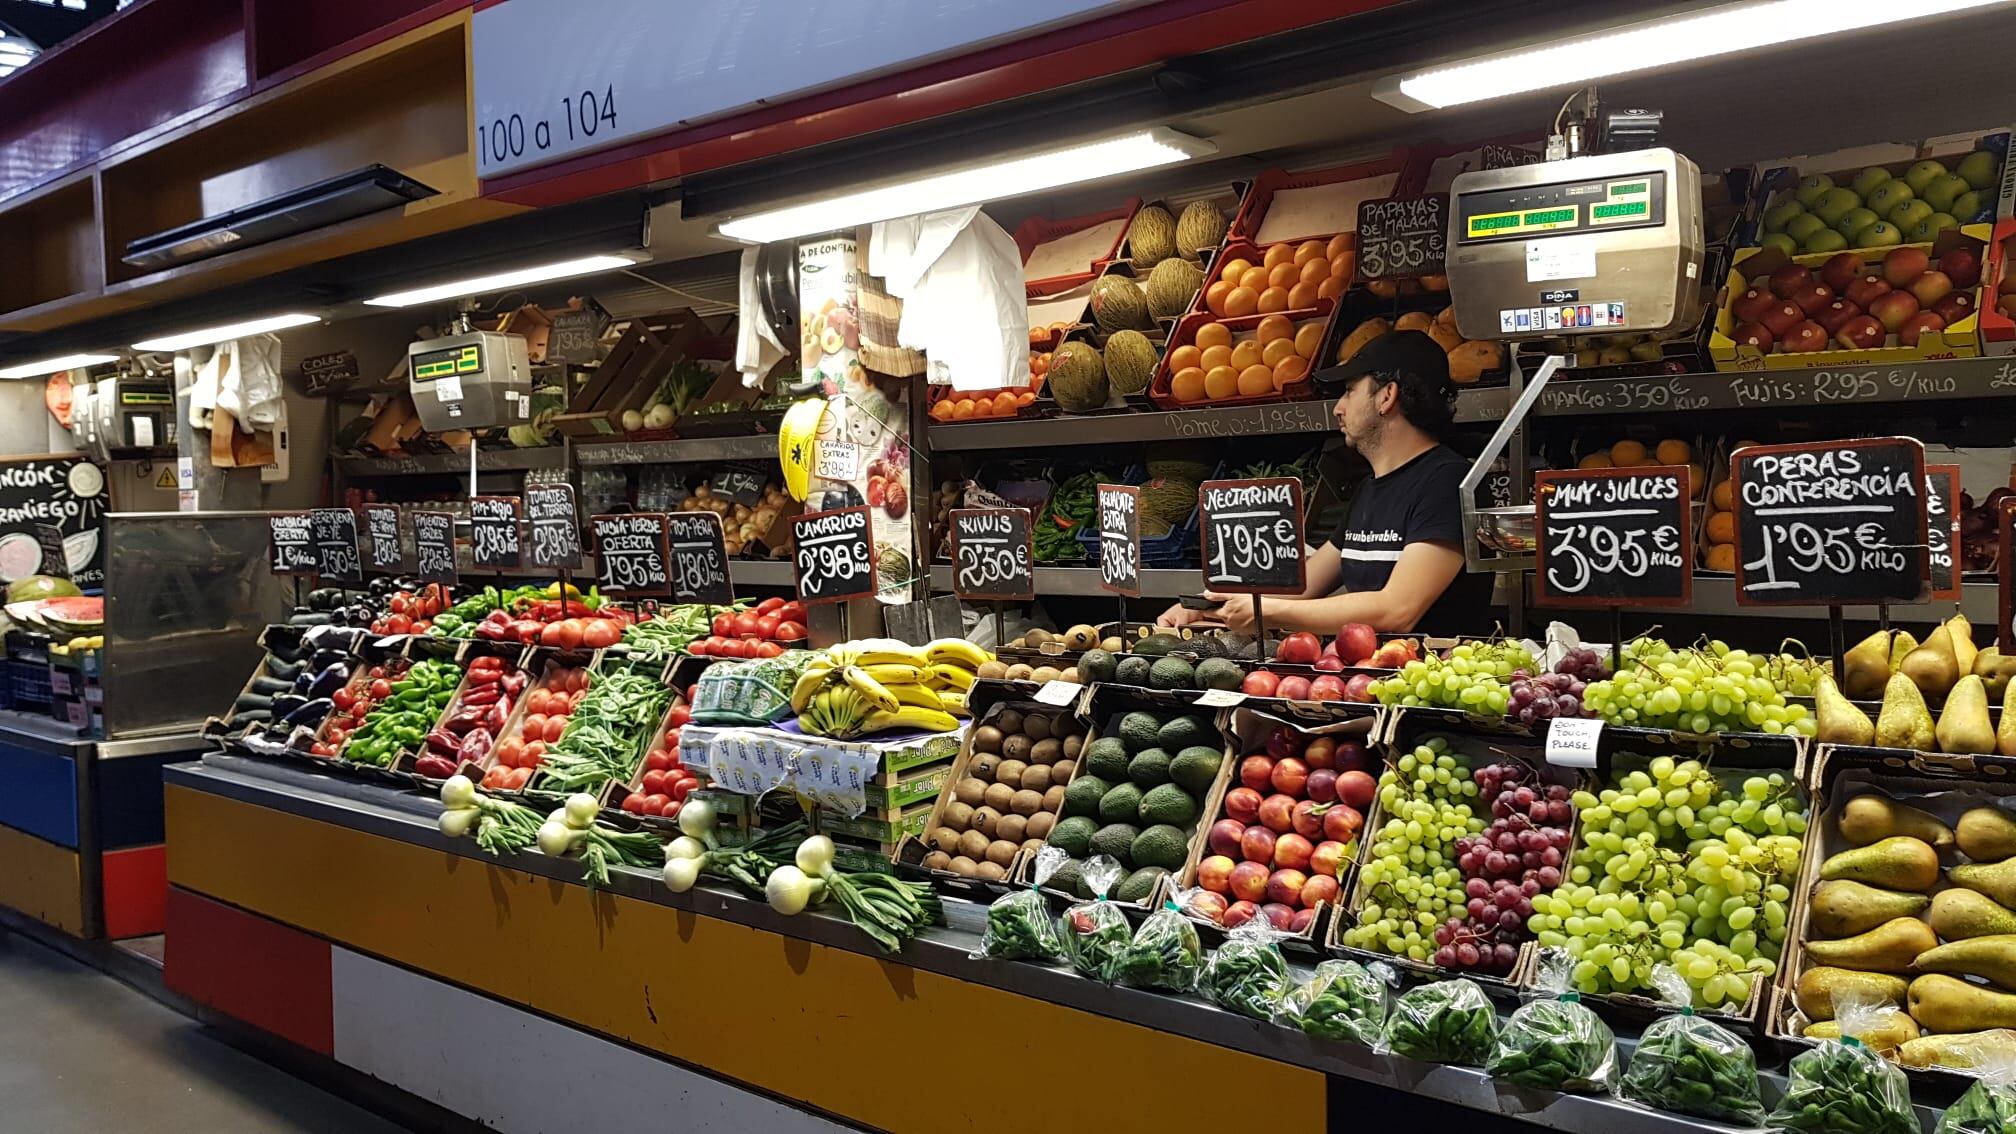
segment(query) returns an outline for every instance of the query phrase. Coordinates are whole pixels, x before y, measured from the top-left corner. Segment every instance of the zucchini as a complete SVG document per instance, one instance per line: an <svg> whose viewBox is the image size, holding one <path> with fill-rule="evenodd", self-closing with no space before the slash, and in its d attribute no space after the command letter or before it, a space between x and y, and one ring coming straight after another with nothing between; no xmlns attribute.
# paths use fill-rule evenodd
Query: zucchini
<svg viewBox="0 0 2016 1134"><path fill-rule="evenodd" d="M303 627L322 626L331 623L331 615L323 612L302 612L291 615L288 621L291 626Z"/></svg>

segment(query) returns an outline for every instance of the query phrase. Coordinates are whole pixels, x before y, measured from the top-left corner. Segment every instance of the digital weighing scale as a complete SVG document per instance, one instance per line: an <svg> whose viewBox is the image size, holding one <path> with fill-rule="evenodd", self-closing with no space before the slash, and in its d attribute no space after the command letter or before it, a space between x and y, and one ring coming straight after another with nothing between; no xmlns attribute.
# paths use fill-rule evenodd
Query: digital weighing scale
<svg viewBox="0 0 2016 1134"><path fill-rule="evenodd" d="M431 432L480 429L519 424L530 421L531 371L527 339L519 335L467 330L459 333L409 344L409 390L423 428Z"/></svg>

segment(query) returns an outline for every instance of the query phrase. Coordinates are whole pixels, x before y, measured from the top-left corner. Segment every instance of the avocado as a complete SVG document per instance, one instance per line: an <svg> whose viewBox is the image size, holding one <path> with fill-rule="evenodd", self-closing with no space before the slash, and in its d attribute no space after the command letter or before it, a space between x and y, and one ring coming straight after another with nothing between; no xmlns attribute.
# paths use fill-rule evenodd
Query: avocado
<svg viewBox="0 0 2016 1134"><path fill-rule="evenodd" d="M1195 688L1195 671L1189 662L1179 657L1165 656L1152 664L1148 683L1152 688L1166 690Z"/></svg>
<svg viewBox="0 0 2016 1134"><path fill-rule="evenodd" d="M1044 885L1049 888L1061 893L1074 895L1083 898L1091 898L1083 880L1082 873L1084 864L1080 861L1072 860L1064 863L1053 873Z"/></svg>
<svg viewBox="0 0 2016 1134"><path fill-rule="evenodd" d="M1183 639L1172 634L1158 632L1142 639L1132 647L1133 654L1155 657L1167 654L1183 645Z"/></svg>
<svg viewBox="0 0 2016 1134"><path fill-rule="evenodd" d="M1154 746L1162 748L1167 751L1180 753L1183 749L1196 746L1219 748L1223 740L1215 726L1200 718L1192 716L1181 716L1169 720L1158 729Z"/></svg>
<svg viewBox="0 0 2016 1134"><path fill-rule="evenodd" d="M1084 770L1094 776L1106 781L1109 787L1126 779L1129 762L1129 752L1120 737L1108 736L1093 740L1084 750L1082 758Z"/></svg>
<svg viewBox="0 0 2016 1134"><path fill-rule="evenodd" d="M1100 802L1112 785L1099 775L1089 773L1076 775L1066 788L1063 810L1067 816L1089 816L1097 814Z"/></svg>
<svg viewBox="0 0 2016 1134"><path fill-rule="evenodd" d="M1244 681L1245 674L1236 663L1221 657L1212 657L1204 659L1196 668L1195 677L1198 689L1238 690Z"/></svg>
<svg viewBox="0 0 2016 1134"><path fill-rule="evenodd" d="M1115 678L1119 661L1113 654L1102 649L1088 649L1082 654L1077 664L1082 683L1110 683Z"/></svg>
<svg viewBox="0 0 2016 1134"><path fill-rule="evenodd" d="M1228 652L1215 634L1194 636L1186 645L1186 653L1199 660L1226 657Z"/></svg>
<svg viewBox="0 0 2016 1134"><path fill-rule="evenodd" d="M1170 748L1158 740L1162 725L1161 719L1152 713L1137 711L1127 713L1121 720L1115 733L1123 742L1129 753L1136 753L1154 747Z"/></svg>
<svg viewBox="0 0 2016 1134"><path fill-rule="evenodd" d="M1208 792L1215 782L1223 760L1223 751L1208 746L1198 745L1182 749L1169 766L1169 780L1199 799Z"/></svg>
<svg viewBox="0 0 2016 1134"><path fill-rule="evenodd" d="M1131 655L1120 659L1116 667L1113 682L1117 684L1147 688L1153 662L1151 658Z"/></svg>
<svg viewBox="0 0 2016 1134"><path fill-rule="evenodd" d="M1128 766L1126 778L1144 790L1169 781L1171 760L1167 752L1159 748L1149 748L1134 756Z"/></svg>
<svg viewBox="0 0 2016 1134"><path fill-rule="evenodd" d="M1151 866L1136 870L1125 878L1116 888L1112 896L1114 901L1141 902L1147 900L1153 892L1156 884L1170 872L1162 866Z"/></svg>
<svg viewBox="0 0 2016 1134"><path fill-rule="evenodd" d="M1129 822L1137 818L1144 795L1139 787L1131 783L1122 783L1108 790L1099 802L1098 813L1101 821L1106 823Z"/></svg>
<svg viewBox="0 0 2016 1134"><path fill-rule="evenodd" d="M1170 870L1180 869L1188 855L1188 841L1184 833L1175 826L1159 824L1147 828L1134 839L1130 848L1132 859L1138 867L1160 867Z"/></svg>
<svg viewBox="0 0 2016 1134"><path fill-rule="evenodd" d="M1090 840L1090 850L1093 855L1105 855L1113 857L1125 865L1132 865L1131 849L1140 829L1130 823L1112 823L1099 829Z"/></svg>
<svg viewBox="0 0 2016 1134"><path fill-rule="evenodd" d="M1153 788L1139 799L1137 814L1144 824L1165 824L1186 829L1197 819L1198 809L1196 801L1180 787L1170 782ZM1117 788L1101 801L1102 818L1106 817L1109 804L1122 788Z"/></svg>
<svg viewBox="0 0 2016 1134"><path fill-rule="evenodd" d="M1087 857L1090 841L1097 829L1097 824L1089 817L1081 815L1065 819L1055 825L1049 837L1048 845L1060 848L1073 858Z"/></svg>

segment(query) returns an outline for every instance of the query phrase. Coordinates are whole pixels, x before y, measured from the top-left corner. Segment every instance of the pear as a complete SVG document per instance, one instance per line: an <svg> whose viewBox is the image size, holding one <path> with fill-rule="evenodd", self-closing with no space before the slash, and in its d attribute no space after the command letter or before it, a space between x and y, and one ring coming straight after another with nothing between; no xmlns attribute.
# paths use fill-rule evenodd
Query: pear
<svg viewBox="0 0 2016 1134"><path fill-rule="evenodd" d="M1978 651L1972 669L1973 673L1983 678L1991 697L1998 700L2003 697L2012 677L2016 677L2016 656L2005 656L1998 647L1992 646Z"/></svg>
<svg viewBox="0 0 2016 1134"><path fill-rule="evenodd" d="M1894 673L1908 654L1919 646L1918 640L1908 631L1896 631L1890 644L1888 658L1890 672Z"/></svg>
<svg viewBox="0 0 2016 1134"><path fill-rule="evenodd" d="M1920 1038L1921 1032L1916 1022L1902 1010L1892 1008L1876 1014L1876 1023L1866 1026L1855 1038L1871 1049L1880 1053L1896 1049L1906 1042ZM1841 1039L1841 1027L1838 1021L1830 1020L1808 1025L1801 1034L1809 1038Z"/></svg>
<svg viewBox="0 0 2016 1134"><path fill-rule="evenodd" d="M1971 625L1963 614L1957 613L1943 625L1948 631L1955 657L1958 673L1964 675L1972 672L1979 652L1973 642Z"/></svg>
<svg viewBox="0 0 2016 1134"><path fill-rule="evenodd" d="M1996 1029L1987 1031L1925 1036L1904 1042L1897 1052L1898 1062L1907 1067L1921 1069L1936 1067L1961 1070L1993 1064L2016 1064L2016 1030Z"/></svg>
<svg viewBox="0 0 2016 1134"><path fill-rule="evenodd" d="M1923 840L1907 836L1891 836L1870 845L1842 851L1821 862L1819 877L1823 880L1847 879L1886 889L1906 891L1928 891L1938 882L1939 864L1937 851Z"/></svg>
<svg viewBox="0 0 2016 1134"><path fill-rule="evenodd" d="M1931 751L1936 741L1934 724L1919 686L1903 673L1890 677L1884 693L1882 706L1876 725L1874 743L1883 747Z"/></svg>
<svg viewBox="0 0 2016 1134"><path fill-rule="evenodd" d="M1926 812L1874 793L1854 796L1840 806L1836 821L1841 836L1855 846L1864 846L1892 836L1908 836L1929 843L1936 851L1954 846L1954 833L1942 822Z"/></svg>
<svg viewBox="0 0 2016 1134"><path fill-rule="evenodd" d="M1805 953L1809 960L1822 965L1865 971L1900 973L1908 972L1919 955L1938 947L1938 940L1928 925L1917 917L1898 917L1862 934L1833 941L1808 941Z"/></svg>
<svg viewBox="0 0 2016 1134"><path fill-rule="evenodd" d="M1927 907L1929 900L1922 894L1886 890L1845 879L1821 882L1813 893L1809 908L1809 925L1812 935L1819 938L1841 938L1863 933L1895 918L1916 916Z"/></svg>
<svg viewBox="0 0 2016 1134"><path fill-rule="evenodd" d="M1989 754L1995 751L1997 738L1995 728L1989 717L1986 688L1982 678L1969 673L1956 681L1941 710L1935 730L1935 738L1941 752L1956 754Z"/></svg>
<svg viewBox="0 0 2016 1134"><path fill-rule="evenodd" d="M1912 980L1908 994L1908 1011L1925 1030L1937 1033L1970 1032L1996 1028L2016 1027L2016 994L2003 993L1944 974L1927 974Z"/></svg>
<svg viewBox="0 0 2016 1134"><path fill-rule="evenodd" d="M1943 624L1934 630L1924 643L1909 652L1895 668L1896 672L1909 678L1925 697L1936 699L1944 697L1961 674L1949 630Z"/></svg>
<svg viewBox="0 0 2016 1134"><path fill-rule="evenodd" d="M1909 981L1902 977L1823 966L1810 968L1800 975L1793 992L1800 1012L1812 1021L1832 1020L1835 1015L1834 1003L1837 996L1902 1006L1907 996Z"/></svg>
<svg viewBox="0 0 2016 1134"><path fill-rule="evenodd" d="M1952 867L1947 873L1950 882L1982 894L2005 906L2016 905L2016 857L1993 863L1976 863Z"/></svg>
<svg viewBox="0 0 2016 1134"><path fill-rule="evenodd" d="M1816 726L1815 741L1819 743L1869 746L1874 738L1874 725L1863 711L1844 696L1832 678L1823 672L1816 682Z"/></svg>
<svg viewBox="0 0 2016 1134"><path fill-rule="evenodd" d="M2016 757L2016 681L2011 681L2005 690L2002 705L2002 714L1997 728L1996 739L1996 752L2003 756Z"/></svg>
<svg viewBox="0 0 2016 1134"><path fill-rule="evenodd" d="M1978 892L1961 887L1949 887L1934 895L1926 917L1934 932L1943 940L1951 942L1989 935L2016 934L2016 913Z"/></svg>
<svg viewBox="0 0 2016 1134"><path fill-rule="evenodd" d="M1957 844L1962 853L1975 862L1994 862L2016 855L2016 818L1996 807L1984 806L1971 809L1960 816L1955 829Z"/></svg>
<svg viewBox="0 0 2016 1134"><path fill-rule="evenodd" d="M1850 699L1871 700L1879 698L1891 673L1891 646L1889 634L1878 631L1849 648L1839 661L1839 687Z"/></svg>
<svg viewBox="0 0 2016 1134"><path fill-rule="evenodd" d="M1919 955L1913 965L1914 971L1921 973L1935 972L1979 977L2007 989L2016 987L2016 934L1990 934L1955 941L1932 948Z"/></svg>

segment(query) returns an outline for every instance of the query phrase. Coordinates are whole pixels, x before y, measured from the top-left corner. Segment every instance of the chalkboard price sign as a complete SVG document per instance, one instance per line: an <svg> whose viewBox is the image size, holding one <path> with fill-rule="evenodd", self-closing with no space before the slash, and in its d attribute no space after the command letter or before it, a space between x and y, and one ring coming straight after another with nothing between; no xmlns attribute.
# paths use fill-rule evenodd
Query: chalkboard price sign
<svg viewBox="0 0 2016 1134"><path fill-rule="evenodd" d="M675 602L727 605L734 601L722 523L718 515L710 511L687 511L667 514L671 571L670 596Z"/></svg>
<svg viewBox="0 0 2016 1134"><path fill-rule="evenodd" d="M364 509L366 516L366 526L370 541L369 566L372 571L382 573L397 573L404 563L399 534L399 509L382 505L366 505Z"/></svg>
<svg viewBox="0 0 2016 1134"><path fill-rule="evenodd" d="M520 498L507 496L479 496L470 498L472 562L479 569L508 570L520 568L522 560L519 524Z"/></svg>
<svg viewBox="0 0 2016 1134"><path fill-rule="evenodd" d="M57 525L37 522L34 526L35 536L40 549L40 562L39 573L62 579L69 579L71 575L63 533Z"/></svg>
<svg viewBox="0 0 2016 1134"><path fill-rule="evenodd" d="M295 576L316 574L317 562L310 517L308 512L286 512L269 514L270 552L270 565L272 574Z"/></svg>
<svg viewBox="0 0 2016 1134"><path fill-rule="evenodd" d="M1435 194L1421 197L1393 198L1361 202L1358 212L1357 269L1360 279L1409 278L1445 273L1447 194Z"/></svg>
<svg viewBox="0 0 2016 1134"><path fill-rule="evenodd" d="M582 565L582 546L578 512L573 485L565 483L526 484L524 499L529 530L531 566L544 569L576 569Z"/></svg>
<svg viewBox="0 0 2016 1134"><path fill-rule="evenodd" d="M348 508L313 509L310 515L317 575L320 579L347 582L362 581L362 574L356 513Z"/></svg>
<svg viewBox="0 0 2016 1134"><path fill-rule="evenodd" d="M599 355L596 314L587 310L566 310L554 314L549 332L546 360L552 363L577 365L595 361Z"/></svg>
<svg viewBox="0 0 2016 1134"><path fill-rule="evenodd" d="M1542 602L1561 606L1684 605L1692 600L1692 477L1687 466L1653 466L1639 468L1536 472L1536 573Z"/></svg>
<svg viewBox="0 0 2016 1134"><path fill-rule="evenodd" d="M877 595L876 567L869 508L862 506L800 515L792 520L795 543L794 564L799 600L809 605L825 604Z"/></svg>
<svg viewBox="0 0 2016 1134"><path fill-rule="evenodd" d="M1200 542L1206 586L1214 592L1300 595L1306 584L1301 481L1291 478L1207 481L1199 486Z"/></svg>
<svg viewBox="0 0 2016 1134"><path fill-rule="evenodd" d="M660 513L600 514L591 518L590 523L600 563L599 588L605 592L618 595L667 595L671 592L670 555L668 546L667 515Z"/></svg>
<svg viewBox="0 0 2016 1134"><path fill-rule="evenodd" d="M452 585L459 580L454 540L455 515L444 512L421 511L412 513L415 551L415 574L424 581Z"/></svg>
<svg viewBox="0 0 2016 1134"><path fill-rule="evenodd" d="M1924 456L1922 443L1908 437L1739 448L1731 457L1736 521L1737 597L1739 603L1761 605L1838 605L1920 601L1928 591Z"/></svg>
<svg viewBox="0 0 2016 1134"><path fill-rule="evenodd" d="M1928 546L1927 560L1932 599L1936 601L1958 601L1962 596L1962 573L1959 501L1961 497L1960 467L1956 464L1926 465L1926 503Z"/></svg>
<svg viewBox="0 0 2016 1134"><path fill-rule="evenodd" d="M1139 488L1132 486L1100 484L1097 488L1097 516L1100 552L1100 585L1103 589L1136 598L1141 594Z"/></svg>
<svg viewBox="0 0 2016 1134"><path fill-rule="evenodd" d="M950 515L953 564L953 591L959 598L985 600L1034 598L1033 557L1033 537L1028 510L1018 508L954 509Z"/></svg>
<svg viewBox="0 0 2016 1134"><path fill-rule="evenodd" d="M729 469L716 474L710 483L710 491L713 495L724 497L734 503L753 508L761 502L767 479L762 473L739 469Z"/></svg>

